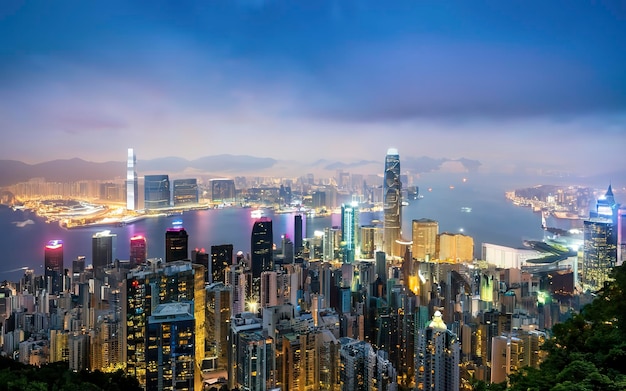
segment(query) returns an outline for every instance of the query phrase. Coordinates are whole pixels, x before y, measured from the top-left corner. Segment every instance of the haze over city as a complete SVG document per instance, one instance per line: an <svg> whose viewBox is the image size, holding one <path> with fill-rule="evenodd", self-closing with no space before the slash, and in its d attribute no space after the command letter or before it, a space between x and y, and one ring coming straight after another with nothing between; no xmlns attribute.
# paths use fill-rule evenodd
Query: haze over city
<svg viewBox="0 0 626 391"><path fill-rule="evenodd" d="M123 160L126 147L136 147L140 160L171 156L193 159L211 155L236 154L313 163L320 158L349 162L364 159L379 160L388 146L399 146L402 156L479 160L484 171L511 171L524 167L592 174L626 166L626 158L622 151L626 135L626 40L626 8L618 2L575 3L569 2L451 2L432 4L409 1L388 4L371 1L323 2L243 1L215 2L151 2L149 7L120 1L98 2L28 2L8 0L0 4L0 130L3 136L0 156L29 163L77 157L98 162ZM602 154L602 159L584 159L584 154Z"/></svg>

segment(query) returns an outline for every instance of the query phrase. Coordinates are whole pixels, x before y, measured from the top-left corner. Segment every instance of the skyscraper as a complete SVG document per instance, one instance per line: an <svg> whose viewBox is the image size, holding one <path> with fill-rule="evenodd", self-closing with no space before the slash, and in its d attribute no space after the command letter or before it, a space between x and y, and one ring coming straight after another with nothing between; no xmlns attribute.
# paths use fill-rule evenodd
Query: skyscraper
<svg viewBox="0 0 626 391"><path fill-rule="evenodd" d="M384 224L383 245L383 250L386 254L394 256L401 256L399 247L395 241L401 239L401 194L402 186L400 178L400 159L397 148L390 148L387 152L385 163L383 190Z"/></svg>
<svg viewBox="0 0 626 391"><path fill-rule="evenodd" d="M101 269L111 264L115 258L116 250L116 245L117 235L113 234L108 229L97 233L92 236L92 262L94 271L98 274Z"/></svg>
<svg viewBox="0 0 626 391"><path fill-rule="evenodd" d="M590 213L590 218L584 221L584 229L582 281L584 287L593 290L597 290L603 287L605 282L609 281L609 274L613 268L617 265L618 257L618 220L619 205L615 201L611 186L609 185L606 193L597 199L596 209Z"/></svg>
<svg viewBox="0 0 626 391"><path fill-rule="evenodd" d="M438 232L438 222L434 220L423 218L425 219L413 220L412 223L412 242L413 240L412 249L413 257L419 260L429 260L437 257L437 253L436 244Z"/></svg>
<svg viewBox="0 0 626 391"><path fill-rule="evenodd" d="M221 245L217 245L211 246L211 259L209 269L210 269L209 278L209 283L221 282L226 283L226 269L233 264L233 244L225 244Z"/></svg>
<svg viewBox="0 0 626 391"><path fill-rule="evenodd" d="M133 148L129 148L127 158L127 167L126 190L126 208L129 210L133 210L137 209L138 203L138 185L137 174L135 169L136 159Z"/></svg>
<svg viewBox="0 0 626 391"><path fill-rule="evenodd" d="M353 263L355 259L355 254L360 252L359 245L359 210L356 203L352 203L351 205L342 205L341 212L342 210L341 218L342 240L342 244L344 252L343 261L349 263Z"/></svg>
<svg viewBox="0 0 626 391"><path fill-rule="evenodd" d="M144 206L147 210L153 209L166 208L170 206L170 183L168 175L146 175L144 183L144 197L145 201Z"/></svg>
<svg viewBox="0 0 626 391"><path fill-rule="evenodd" d="M173 181L173 202L174 206L177 206L191 204L198 204L199 199L197 180L194 178L190 179L178 179Z"/></svg>
<svg viewBox="0 0 626 391"><path fill-rule="evenodd" d="M188 235L185 229L180 226L176 227L168 228L165 235L165 247L166 262L171 262L181 260L189 260L188 243Z"/></svg>
<svg viewBox="0 0 626 391"><path fill-rule="evenodd" d="M146 238L141 235L137 235L130 238L130 266L131 268L141 264L145 263L147 258L147 245Z"/></svg>
<svg viewBox="0 0 626 391"><path fill-rule="evenodd" d="M273 239L272 220L264 217L255 222L252 229L251 240L251 267L253 279L259 279L262 271L269 271L273 270Z"/></svg>
<svg viewBox="0 0 626 391"><path fill-rule="evenodd" d="M45 247L44 252L44 264L45 270L44 274L46 281L46 287L51 294L58 295L61 289L61 278L63 271L63 242L60 240L50 240Z"/></svg>
<svg viewBox="0 0 626 391"><path fill-rule="evenodd" d="M303 226L302 215L298 214L294 216L294 248L296 256L301 254L303 249Z"/></svg>
<svg viewBox="0 0 626 391"><path fill-rule="evenodd" d="M460 381L459 363L460 359L460 345L458 339L455 334L448 330L443 320L440 312L436 311L430 324L425 328L420 328L418 332L416 351L415 355L416 381L417 386L416 389L437 391L458 390Z"/></svg>

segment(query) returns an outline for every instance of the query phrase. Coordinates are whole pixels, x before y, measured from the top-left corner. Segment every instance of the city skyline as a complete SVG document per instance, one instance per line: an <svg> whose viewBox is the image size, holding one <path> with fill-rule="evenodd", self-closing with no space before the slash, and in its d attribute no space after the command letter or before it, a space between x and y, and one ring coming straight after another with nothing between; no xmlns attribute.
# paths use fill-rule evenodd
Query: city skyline
<svg viewBox="0 0 626 391"><path fill-rule="evenodd" d="M400 1L391 6L368 2L324 2L306 5L269 1L176 4L165 2L150 8L121 2L91 3L68 1L54 4L14 2L0 5L0 100L1 104L0 127L6 142L0 148L3 158L31 163L77 157L92 161L121 161L121 151L133 146L141 159L174 156L190 159L219 154L247 155L309 162L331 158L342 161L379 160L387 147L398 147L402 156L479 160L484 171L512 172L524 166L586 174L602 173L608 167L624 167L626 159L619 149L626 139L626 83L621 65L626 59L623 41L625 10L617 4L472 3L420 4ZM582 153L602 153L603 159L580 159Z"/></svg>

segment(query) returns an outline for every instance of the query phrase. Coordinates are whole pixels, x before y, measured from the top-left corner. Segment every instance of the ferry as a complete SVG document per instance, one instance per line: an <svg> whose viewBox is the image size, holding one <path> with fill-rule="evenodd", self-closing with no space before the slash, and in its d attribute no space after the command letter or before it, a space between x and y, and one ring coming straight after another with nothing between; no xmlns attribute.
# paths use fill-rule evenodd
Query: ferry
<svg viewBox="0 0 626 391"><path fill-rule="evenodd" d="M259 209L255 210L254 210L250 212L251 218L253 218L258 219L264 216L264 214L263 210Z"/></svg>

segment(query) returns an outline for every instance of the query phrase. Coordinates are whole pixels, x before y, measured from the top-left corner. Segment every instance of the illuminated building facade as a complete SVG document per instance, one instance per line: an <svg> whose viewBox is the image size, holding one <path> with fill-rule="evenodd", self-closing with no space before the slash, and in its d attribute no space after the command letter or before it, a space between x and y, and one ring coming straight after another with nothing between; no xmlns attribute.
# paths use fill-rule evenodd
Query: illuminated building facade
<svg viewBox="0 0 626 391"><path fill-rule="evenodd" d="M615 227L611 219L598 217L589 219L584 221L584 234L582 276L582 282L584 287L593 290L597 290L603 287L605 282L609 282L609 274L617 262L617 244L615 232Z"/></svg>
<svg viewBox="0 0 626 391"><path fill-rule="evenodd" d="M178 179L173 181L173 202L174 206L189 205L198 204L199 200L199 197L197 181L195 178L190 179Z"/></svg>
<svg viewBox="0 0 626 391"><path fill-rule="evenodd" d="M92 262L94 271L98 274L100 270L112 264L115 258L117 235L108 230L95 233L92 237Z"/></svg>
<svg viewBox="0 0 626 391"><path fill-rule="evenodd" d="M193 371L194 375L194 388L200 391L202 379L200 364L204 355L204 347L206 336L205 322L206 316L206 294L204 278L205 268L187 261L177 261L163 264L154 260L149 260L148 264L141 265L127 274L124 291L126 304L123 308L123 317L126 321L125 334L127 340L124 360L126 364L127 374L136 377L142 386L146 386L147 370L154 371L154 367L148 369L147 344L154 342L147 339L148 333L149 318L159 304L192 302L194 325L193 338L187 341L193 344L195 358Z"/></svg>
<svg viewBox="0 0 626 391"><path fill-rule="evenodd" d="M402 184L400 178L400 158L397 149L391 147L387 152L385 163L383 186L384 227L383 242L383 250L387 255L398 256L402 256L399 246L395 242L401 239L401 198Z"/></svg>
<svg viewBox="0 0 626 391"><path fill-rule="evenodd" d="M126 188L126 209L131 210L136 210L138 206L138 184L137 175L135 167L136 163L136 157L132 148L129 147L127 157L127 165Z"/></svg>
<svg viewBox="0 0 626 391"><path fill-rule="evenodd" d="M301 255L303 248L303 224L302 215L294 215L294 245L295 255Z"/></svg>
<svg viewBox="0 0 626 391"><path fill-rule="evenodd" d="M145 237L141 235L137 235L130 238L130 267L132 268L138 265L146 262L147 258L147 242Z"/></svg>
<svg viewBox="0 0 626 391"><path fill-rule="evenodd" d="M376 379L375 371L376 357L374 350L370 344L364 341L344 337L339 339L341 345L340 350L340 387L341 391L361 390L365 391L374 389L374 379Z"/></svg>
<svg viewBox="0 0 626 391"><path fill-rule="evenodd" d="M144 208L148 210L170 207L170 183L168 175L146 175L144 178Z"/></svg>
<svg viewBox="0 0 626 391"><path fill-rule="evenodd" d="M231 304L232 287L226 286L221 282L217 282L206 286L206 332L207 356L205 359L212 359L212 369L217 372L222 372L227 370L228 360L228 339L230 324L230 320L232 312L231 308Z"/></svg>
<svg viewBox="0 0 626 391"><path fill-rule="evenodd" d="M44 249L44 267L45 269L44 274L46 282L45 283L49 293L57 296L61 290L61 279L63 272L64 263L63 262L63 241L59 240L51 240L46 245Z"/></svg>
<svg viewBox="0 0 626 391"><path fill-rule="evenodd" d="M343 261L347 263L353 263L355 259L355 254L360 252L359 236L360 232L359 225L359 210L357 204L356 203L349 205L342 205L341 212L342 245L343 255Z"/></svg>
<svg viewBox="0 0 626 391"><path fill-rule="evenodd" d="M460 381L459 363L460 359L460 344L455 334L448 330L443 320L440 312L436 311L430 324L425 328L420 328L418 332L415 357L416 382L417 386L416 389L438 391L458 390Z"/></svg>
<svg viewBox="0 0 626 391"><path fill-rule="evenodd" d="M194 390L194 371L196 366L195 347L195 321L193 313L193 302L173 302L165 304L158 305L148 318L147 329L146 360L146 390Z"/></svg>
<svg viewBox="0 0 626 391"><path fill-rule="evenodd" d="M166 262L170 262L189 259L188 242L188 235L186 231L183 227L171 227L166 230L165 239L165 250Z"/></svg>
<svg viewBox="0 0 626 391"><path fill-rule="evenodd" d="M423 218L425 219L413 220L412 223L412 254L415 259L422 260L430 260L438 257L437 252L437 248L438 222L434 220Z"/></svg>
<svg viewBox="0 0 626 391"><path fill-rule="evenodd" d="M474 242L472 237L461 234L443 233L438 236L438 259L443 260L457 262L464 262L473 260Z"/></svg>
<svg viewBox="0 0 626 391"><path fill-rule="evenodd" d="M253 280L260 277L263 271L269 271L273 270L273 239L272 220L267 218L262 218L254 222L251 237L251 267Z"/></svg>
<svg viewBox="0 0 626 391"><path fill-rule="evenodd" d="M276 381L275 376L276 360L274 339L263 335L262 325L259 319L240 316L235 316L232 320L229 337L229 372L228 377L229 389L239 389L253 391L263 391L272 389Z"/></svg>
<svg viewBox="0 0 626 391"><path fill-rule="evenodd" d="M224 244L222 245L217 245L211 246L211 257L209 269L209 283L219 282L226 283L226 272L229 266L232 265L233 259L233 244Z"/></svg>

